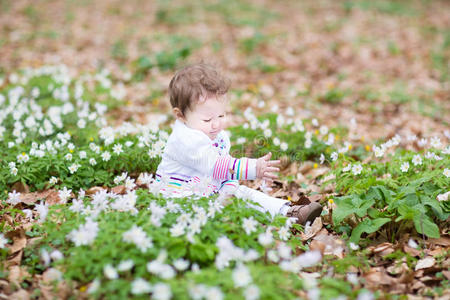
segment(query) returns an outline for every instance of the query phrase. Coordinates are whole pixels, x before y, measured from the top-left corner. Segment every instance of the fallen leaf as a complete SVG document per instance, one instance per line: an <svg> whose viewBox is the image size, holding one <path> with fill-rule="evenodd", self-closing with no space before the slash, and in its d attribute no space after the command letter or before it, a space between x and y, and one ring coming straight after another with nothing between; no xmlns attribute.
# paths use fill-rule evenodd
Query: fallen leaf
<svg viewBox="0 0 450 300"><path fill-rule="evenodd" d="M434 257L428 256L429 257L425 257L425 258L418 261L415 267L415 271L432 267L435 263L435 261Z"/></svg>
<svg viewBox="0 0 450 300"><path fill-rule="evenodd" d="M17 286L19 286L19 285L24 279L25 278L30 276L30 274L22 267L16 265L10 267L9 270L8 278L9 282L13 283Z"/></svg>
<svg viewBox="0 0 450 300"><path fill-rule="evenodd" d="M23 289L21 289L17 291L9 296L9 299L14 300L26 300L30 299L30 297L29 292Z"/></svg>
<svg viewBox="0 0 450 300"><path fill-rule="evenodd" d="M126 193L126 187L123 185L118 185L120 186L116 186L112 188L111 187L111 191L116 194L120 194L122 195Z"/></svg>
<svg viewBox="0 0 450 300"><path fill-rule="evenodd" d="M26 237L25 232L23 228L18 228L18 229L8 232L5 236L13 241L13 245L7 247L9 248L11 254L23 249L26 245Z"/></svg>
<svg viewBox="0 0 450 300"><path fill-rule="evenodd" d="M390 243L386 242L377 246L373 249L372 253L382 256L384 256L392 253L395 251L393 245Z"/></svg>
<svg viewBox="0 0 450 300"><path fill-rule="evenodd" d="M382 268L372 268L365 274L362 276L365 278L369 285L374 286L385 285L389 285L394 284L395 280L394 278L387 275Z"/></svg>
<svg viewBox="0 0 450 300"><path fill-rule="evenodd" d="M442 273L447 279L448 280L450 280L450 271L447 270L443 270Z"/></svg>
<svg viewBox="0 0 450 300"><path fill-rule="evenodd" d="M23 251L21 250L17 252L16 253L9 256L8 257L6 263L6 267L9 267L15 265L20 265L23 255Z"/></svg>
<svg viewBox="0 0 450 300"><path fill-rule="evenodd" d="M14 183L11 188L11 191L15 191L14 190L19 193L30 193L28 185L26 183L22 183L21 181L18 182Z"/></svg>
<svg viewBox="0 0 450 300"><path fill-rule="evenodd" d="M100 186L95 186L90 188L86 191L87 196L88 195L93 195L106 189Z"/></svg>
<svg viewBox="0 0 450 300"><path fill-rule="evenodd" d="M414 257L419 257L421 253L421 251L414 248L407 246L409 245L404 245L403 248L404 252L409 254L410 255Z"/></svg>
<svg viewBox="0 0 450 300"><path fill-rule="evenodd" d="M314 220L313 224L309 226L305 226L305 230L300 235L302 240L305 241L310 239L316 235L322 228L323 226L322 221L320 217L319 217Z"/></svg>
<svg viewBox="0 0 450 300"><path fill-rule="evenodd" d="M449 245L450 247L450 238L448 237L442 237L438 238L431 238L426 241L430 244L435 244L448 247Z"/></svg>
<svg viewBox="0 0 450 300"><path fill-rule="evenodd" d="M47 203L52 204L57 203L56 199L54 199L55 197L59 200L58 191L54 189L50 189L45 191L22 194L21 193L20 198L21 202L26 204L29 205L33 204L40 200L45 200ZM49 198L51 202L56 201L52 203L49 203Z"/></svg>

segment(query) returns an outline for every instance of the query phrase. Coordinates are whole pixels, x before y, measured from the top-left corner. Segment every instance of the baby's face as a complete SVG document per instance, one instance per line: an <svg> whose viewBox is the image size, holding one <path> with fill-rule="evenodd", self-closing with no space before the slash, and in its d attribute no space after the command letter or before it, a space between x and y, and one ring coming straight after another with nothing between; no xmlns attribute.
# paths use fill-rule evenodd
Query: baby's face
<svg viewBox="0 0 450 300"><path fill-rule="evenodd" d="M185 113L184 119L182 121L190 128L199 130L206 134L211 140L214 140L218 133L225 128L226 120L226 109L227 99L223 98L226 96L219 96L217 97L211 97L194 105L193 105L192 109L188 109Z"/></svg>

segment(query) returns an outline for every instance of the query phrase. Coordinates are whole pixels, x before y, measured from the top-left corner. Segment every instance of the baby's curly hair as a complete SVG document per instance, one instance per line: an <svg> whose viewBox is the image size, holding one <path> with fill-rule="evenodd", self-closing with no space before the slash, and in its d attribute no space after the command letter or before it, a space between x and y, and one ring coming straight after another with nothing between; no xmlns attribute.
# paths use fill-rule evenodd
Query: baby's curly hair
<svg viewBox="0 0 450 300"><path fill-rule="evenodd" d="M230 84L230 80L222 75L211 65L204 63L198 63L186 66L177 71L173 78L171 80L169 86L169 92L170 102L173 108L178 108L184 116L187 109L191 109L193 104L197 103L202 98L227 94Z"/></svg>

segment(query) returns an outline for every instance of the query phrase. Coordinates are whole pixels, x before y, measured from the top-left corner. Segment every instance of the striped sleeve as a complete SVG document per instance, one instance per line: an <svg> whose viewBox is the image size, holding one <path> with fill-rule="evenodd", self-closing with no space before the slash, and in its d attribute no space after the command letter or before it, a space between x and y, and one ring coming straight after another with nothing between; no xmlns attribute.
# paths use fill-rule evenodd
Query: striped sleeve
<svg viewBox="0 0 450 300"><path fill-rule="evenodd" d="M223 180L223 179L232 180L251 180L256 179L256 159L243 158L237 159L230 156L223 156L218 158L215 164L213 172L213 178Z"/></svg>

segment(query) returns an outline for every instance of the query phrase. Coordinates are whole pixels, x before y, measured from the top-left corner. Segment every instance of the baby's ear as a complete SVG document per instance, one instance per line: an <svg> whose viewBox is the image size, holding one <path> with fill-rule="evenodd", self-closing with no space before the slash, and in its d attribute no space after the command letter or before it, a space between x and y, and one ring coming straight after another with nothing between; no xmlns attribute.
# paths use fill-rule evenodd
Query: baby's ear
<svg viewBox="0 0 450 300"><path fill-rule="evenodd" d="M174 109L173 107L173 111L174 115L176 118L177 119L181 121L184 121L185 119L183 114L179 108L175 107Z"/></svg>

